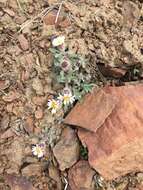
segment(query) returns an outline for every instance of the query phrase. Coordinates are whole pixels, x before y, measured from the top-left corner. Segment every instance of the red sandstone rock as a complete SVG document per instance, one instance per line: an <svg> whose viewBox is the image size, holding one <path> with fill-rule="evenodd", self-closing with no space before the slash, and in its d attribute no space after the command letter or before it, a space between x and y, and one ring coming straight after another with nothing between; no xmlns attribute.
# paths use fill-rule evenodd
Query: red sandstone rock
<svg viewBox="0 0 143 190"><path fill-rule="evenodd" d="M111 180L115 178L126 174L130 172L143 170L143 126L143 110L142 112L143 104L143 85L138 85L134 86L114 87L109 87L103 88L103 92L110 94L110 96L118 98L118 102L111 114L104 120L104 124L94 133L83 129L79 129L78 135L84 145L88 146L89 156L89 161L90 165L98 171L105 179ZM78 113L72 113L72 117L69 115L71 123L74 121L74 125L78 125L84 129L83 121L85 117L83 110L83 103L81 106L77 105L78 109ZM80 117L81 121L76 124L74 116L75 117L81 111ZM88 120L87 123L94 127L92 122L96 122L96 120ZM90 114L94 114L89 111L89 115L88 118L90 118ZM104 112L104 106L101 105L101 110L102 108ZM93 96L93 94L88 96L88 98ZM77 108L73 109L77 111ZM104 93L101 91L102 95ZM90 107L90 104L87 106ZM95 116L96 118L96 111Z"/></svg>
<svg viewBox="0 0 143 190"><path fill-rule="evenodd" d="M55 23L57 15L57 11L52 11L50 12L45 16L43 20L46 25L57 25L63 27L67 27L71 25L70 21L68 20L70 19L68 19L66 14L60 13L60 14L58 18L57 23Z"/></svg>
<svg viewBox="0 0 143 190"><path fill-rule="evenodd" d="M87 161L80 161L70 169L68 173L69 183L69 187L70 185L71 190L83 190L81 189L88 190L94 190L94 186L93 177L95 175L95 171L92 169L90 167Z"/></svg>
<svg viewBox="0 0 143 190"><path fill-rule="evenodd" d="M97 90L95 90L90 94L88 94L82 102L77 104L72 110L68 116L66 117L64 122L68 124L73 125L79 126L94 132L96 132L99 127L103 124L106 118L110 115L116 104L117 103L116 98L112 97L110 94L106 94L103 90L99 90L97 93Z"/></svg>

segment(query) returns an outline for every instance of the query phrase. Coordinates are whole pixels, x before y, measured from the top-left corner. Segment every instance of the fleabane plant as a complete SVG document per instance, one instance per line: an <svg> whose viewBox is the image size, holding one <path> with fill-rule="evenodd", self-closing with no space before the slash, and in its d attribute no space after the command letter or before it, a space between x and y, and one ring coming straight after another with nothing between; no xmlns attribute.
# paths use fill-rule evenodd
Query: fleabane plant
<svg viewBox="0 0 143 190"><path fill-rule="evenodd" d="M49 48L52 53L54 58L53 69L56 78L58 82L58 83L62 84L66 87L68 86L69 89L71 89L71 92L66 94L60 94L59 98L58 99L62 101L64 105L68 105L72 104L75 100L79 100L80 99L87 93L91 91L94 85L91 81L91 77L90 72L87 66L87 60L83 59L81 56L70 52L64 48L62 47L65 47L64 37L60 36L61 37L54 38L53 48Z"/></svg>
<svg viewBox="0 0 143 190"><path fill-rule="evenodd" d="M65 106L72 105L73 104L75 100L75 96L73 95L72 94L72 93L69 89L65 88L62 93L63 94L59 94L58 99L61 103L62 104Z"/></svg>

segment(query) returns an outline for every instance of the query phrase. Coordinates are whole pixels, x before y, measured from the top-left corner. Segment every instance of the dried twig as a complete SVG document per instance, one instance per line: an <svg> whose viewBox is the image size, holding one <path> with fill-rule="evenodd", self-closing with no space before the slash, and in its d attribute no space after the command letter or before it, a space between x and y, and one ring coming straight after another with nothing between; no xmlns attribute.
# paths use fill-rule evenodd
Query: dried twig
<svg viewBox="0 0 143 190"><path fill-rule="evenodd" d="M56 24L58 20L62 6L63 4L63 0L60 4L59 9L56 16L55 23Z"/></svg>
<svg viewBox="0 0 143 190"><path fill-rule="evenodd" d="M68 186L68 182L66 178L64 176L65 185L64 190L67 190Z"/></svg>
<svg viewBox="0 0 143 190"><path fill-rule="evenodd" d="M17 3L22 12L24 12L24 11L19 0L17 0Z"/></svg>

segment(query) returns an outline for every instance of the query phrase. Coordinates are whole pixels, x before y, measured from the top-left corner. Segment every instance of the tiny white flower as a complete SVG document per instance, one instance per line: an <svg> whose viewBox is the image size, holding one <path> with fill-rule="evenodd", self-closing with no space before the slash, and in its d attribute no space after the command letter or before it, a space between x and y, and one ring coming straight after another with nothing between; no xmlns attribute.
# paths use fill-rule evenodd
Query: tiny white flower
<svg viewBox="0 0 143 190"><path fill-rule="evenodd" d="M60 106L60 105L59 101L57 101L53 99L51 100L49 100L48 103L48 109L51 110L51 113L54 114L56 113Z"/></svg>
<svg viewBox="0 0 143 190"><path fill-rule="evenodd" d="M55 38L52 40L52 44L55 48L56 47L63 45L65 40L65 36L59 36Z"/></svg>
<svg viewBox="0 0 143 190"><path fill-rule="evenodd" d="M73 94L70 93L66 93L62 95L60 94L58 98L61 102L63 102L64 105L74 104L72 103L75 101L75 97L71 95Z"/></svg>
<svg viewBox="0 0 143 190"><path fill-rule="evenodd" d="M33 155L38 157L39 158L43 157L44 155L44 151L45 151L43 147L38 144L36 146L35 144L32 148L32 151Z"/></svg>

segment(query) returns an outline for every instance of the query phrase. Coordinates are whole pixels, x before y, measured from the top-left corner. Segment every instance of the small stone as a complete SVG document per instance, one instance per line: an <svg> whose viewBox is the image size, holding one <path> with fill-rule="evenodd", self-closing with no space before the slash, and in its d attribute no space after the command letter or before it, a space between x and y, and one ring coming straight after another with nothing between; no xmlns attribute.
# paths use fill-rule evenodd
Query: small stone
<svg viewBox="0 0 143 190"><path fill-rule="evenodd" d="M59 0L48 0L48 3L51 7L51 5L55 5L54 4L59 2Z"/></svg>
<svg viewBox="0 0 143 190"><path fill-rule="evenodd" d="M78 139L73 129L67 127L67 128L64 129L62 133L61 138L58 143L57 143L53 149L53 152L59 164L59 167L61 171L63 171L68 168L69 168L74 164L76 163L79 157L79 144Z"/></svg>
<svg viewBox="0 0 143 190"><path fill-rule="evenodd" d="M124 181L120 183L120 184L116 186L116 190L126 190L128 186L128 182L129 184L128 180L124 180Z"/></svg>
<svg viewBox="0 0 143 190"><path fill-rule="evenodd" d="M25 130L30 134L31 133L33 133L34 129L34 121L32 116L28 116L25 120L24 125Z"/></svg>
<svg viewBox="0 0 143 190"><path fill-rule="evenodd" d="M11 190L36 190L36 187L35 189L30 181L29 181L24 177L16 175L13 174L9 175L6 174L4 177L5 180L8 185L10 186Z"/></svg>
<svg viewBox="0 0 143 190"><path fill-rule="evenodd" d="M11 128L10 128L7 130L2 134L0 136L1 139L7 139L11 137L14 137L15 135L13 131L12 132Z"/></svg>
<svg viewBox="0 0 143 190"><path fill-rule="evenodd" d="M2 130L6 130L7 129L9 125L10 119L9 115L5 114L2 118L0 122L1 130L4 129Z"/></svg>
<svg viewBox="0 0 143 190"><path fill-rule="evenodd" d="M123 77L126 73L127 71L124 69L120 68L116 68L108 66L106 66L98 65L99 68L102 73L105 77L113 77L118 79L119 78Z"/></svg>
<svg viewBox="0 0 143 190"><path fill-rule="evenodd" d="M138 173L137 175L137 179L140 183L142 181L143 183L143 173Z"/></svg>
<svg viewBox="0 0 143 190"><path fill-rule="evenodd" d="M39 141L38 137L32 137L30 140L31 144L37 144Z"/></svg>
<svg viewBox="0 0 143 190"><path fill-rule="evenodd" d="M52 165L49 165L48 169L49 173L49 177L53 179L55 182L56 180L57 185L57 189L60 190L62 190L62 185L60 177L60 174L57 168Z"/></svg>
<svg viewBox="0 0 143 190"><path fill-rule="evenodd" d="M10 9L4 9L4 13L5 12L12 17L16 16L15 15L15 12Z"/></svg>
<svg viewBox="0 0 143 190"><path fill-rule="evenodd" d="M0 90L4 90L9 87L10 83L10 81L8 80L0 80Z"/></svg>
<svg viewBox="0 0 143 190"><path fill-rule="evenodd" d="M42 168L41 164L31 164L27 166L28 167L23 168L21 172L22 172L22 175L28 177L33 176L37 176L41 175L42 169Z"/></svg>
<svg viewBox="0 0 143 190"><path fill-rule="evenodd" d="M71 190L81 190L83 189L88 190L92 190L96 189L94 187L94 182L93 178L95 174L95 171L92 169L90 167L87 161L80 161L70 169L68 173L69 183L69 187L70 185Z"/></svg>
<svg viewBox="0 0 143 190"><path fill-rule="evenodd" d="M29 43L23 34L21 34L18 36L18 40L22 49L25 51L29 49Z"/></svg>
<svg viewBox="0 0 143 190"><path fill-rule="evenodd" d="M35 118L38 119L42 119L43 117L43 111L39 106L35 112Z"/></svg>
<svg viewBox="0 0 143 190"><path fill-rule="evenodd" d="M45 104L47 100L47 97L45 96L34 96L32 99L33 103L36 105L41 106Z"/></svg>
<svg viewBox="0 0 143 190"><path fill-rule="evenodd" d="M18 174L19 173L19 169L21 166L23 162L24 154L24 141L23 143L24 139L19 137L14 139L13 139L12 143L9 149L6 149L2 152L7 155L7 156L10 160L10 167L5 171L10 174L10 173L14 173Z"/></svg>
<svg viewBox="0 0 143 190"><path fill-rule="evenodd" d="M14 104L12 103L8 104L7 104L6 108L7 112L12 113Z"/></svg>
<svg viewBox="0 0 143 190"><path fill-rule="evenodd" d="M37 162L37 158L29 156L25 158L24 161L26 163L36 163Z"/></svg>
<svg viewBox="0 0 143 190"><path fill-rule="evenodd" d="M65 27L65 28L71 25L70 21L69 20L66 15L66 14L61 13L59 17L58 18L57 22L55 24L57 13L57 11L52 11L50 12L45 16L43 20L46 26L47 25L60 25L61 27Z"/></svg>
<svg viewBox="0 0 143 190"><path fill-rule="evenodd" d="M43 86L41 80L38 78L34 78L32 85L33 89L35 90L37 95L43 95Z"/></svg>
<svg viewBox="0 0 143 190"><path fill-rule="evenodd" d="M43 20L46 25L55 25L55 23L57 12L53 11L51 12L50 12L45 16ZM62 21L62 17L60 16L58 19L57 23L58 21L58 23Z"/></svg>
<svg viewBox="0 0 143 190"><path fill-rule="evenodd" d="M15 100L20 98L20 94L19 93L14 91L10 91L8 94L3 96L2 99L6 102L11 102Z"/></svg>

